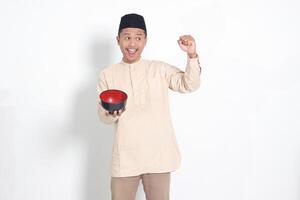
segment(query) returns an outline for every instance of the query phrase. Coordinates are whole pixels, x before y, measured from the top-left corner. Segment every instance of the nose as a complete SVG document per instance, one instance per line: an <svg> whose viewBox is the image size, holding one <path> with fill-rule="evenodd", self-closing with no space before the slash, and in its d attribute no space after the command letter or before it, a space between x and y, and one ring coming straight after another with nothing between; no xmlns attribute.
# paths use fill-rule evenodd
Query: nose
<svg viewBox="0 0 300 200"><path fill-rule="evenodd" d="M134 39L130 39L129 45L133 47L134 45L135 47L135 40Z"/></svg>

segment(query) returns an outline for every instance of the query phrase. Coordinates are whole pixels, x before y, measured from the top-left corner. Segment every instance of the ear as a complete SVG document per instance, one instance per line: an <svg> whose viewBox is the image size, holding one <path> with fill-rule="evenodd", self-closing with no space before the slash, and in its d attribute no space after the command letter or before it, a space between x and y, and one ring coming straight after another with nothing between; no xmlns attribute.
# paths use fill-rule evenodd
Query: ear
<svg viewBox="0 0 300 200"><path fill-rule="evenodd" d="M120 44L119 45L120 40L119 36L116 36L116 39L119 46Z"/></svg>

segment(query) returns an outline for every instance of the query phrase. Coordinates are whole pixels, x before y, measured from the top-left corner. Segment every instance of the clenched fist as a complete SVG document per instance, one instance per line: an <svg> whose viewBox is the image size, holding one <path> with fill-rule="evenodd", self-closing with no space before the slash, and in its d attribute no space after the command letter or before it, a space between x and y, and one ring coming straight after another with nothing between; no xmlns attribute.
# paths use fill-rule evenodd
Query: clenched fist
<svg viewBox="0 0 300 200"><path fill-rule="evenodd" d="M190 35L182 35L184 36L180 36L178 40L177 40L180 47L183 51L187 53L190 58L196 58L197 56L196 48L196 44L194 38Z"/></svg>

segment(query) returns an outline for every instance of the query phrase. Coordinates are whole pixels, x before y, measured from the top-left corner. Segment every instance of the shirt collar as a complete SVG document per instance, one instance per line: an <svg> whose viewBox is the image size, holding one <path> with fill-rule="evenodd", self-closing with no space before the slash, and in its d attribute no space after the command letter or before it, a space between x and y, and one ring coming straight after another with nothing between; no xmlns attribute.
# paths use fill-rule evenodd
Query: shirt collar
<svg viewBox="0 0 300 200"><path fill-rule="evenodd" d="M121 59L121 64L122 64L129 67L133 67L139 65L142 61L144 59L140 58L139 60L133 63L127 63L122 60Z"/></svg>

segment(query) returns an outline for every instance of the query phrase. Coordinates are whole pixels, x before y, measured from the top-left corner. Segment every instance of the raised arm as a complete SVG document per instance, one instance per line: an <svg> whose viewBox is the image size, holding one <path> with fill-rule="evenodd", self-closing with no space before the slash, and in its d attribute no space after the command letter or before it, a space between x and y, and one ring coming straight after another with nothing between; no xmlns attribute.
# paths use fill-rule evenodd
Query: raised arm
<svg viewBox="0 0 300 200"><path fill-rule="evenodd" d="M186 71L183 71L176 67L165 63L164 66L164 71L165 77L170 89L178 92L185 93L194 91L199 88L200 84L200 80L201 68L198 55L196 51L196 45L195 41L193 37L189 35L183 35L185 36L181 36L178 40L178 43L180 47L183 51L187 53L187 64L185 70Z"/></svg>

